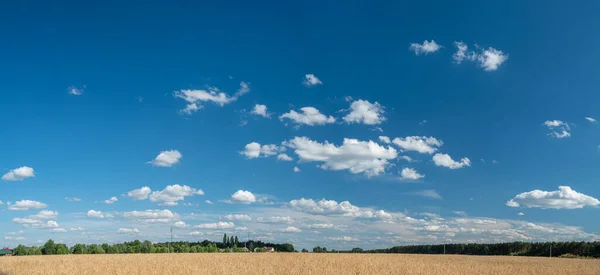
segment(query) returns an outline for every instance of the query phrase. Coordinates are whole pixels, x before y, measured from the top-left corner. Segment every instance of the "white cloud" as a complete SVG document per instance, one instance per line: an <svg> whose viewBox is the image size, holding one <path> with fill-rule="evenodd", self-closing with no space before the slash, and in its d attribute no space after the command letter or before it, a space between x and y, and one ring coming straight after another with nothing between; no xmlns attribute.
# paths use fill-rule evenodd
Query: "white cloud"
<svg viewBox="0 0 600 275"><path fill-rule="evenodd" d="M293 169L293 170L295 173L300 172L301 172L301 169L299 167L295 166Z"/></svg>
<svg viewBox="0 0 600 275"><path fill-rule="evenodd" d="M551 191L534 190L516 195L515 197L507 202L507 206L514 207L519 207L551 209L573 209L582 208L586 206L592 206L594 207L600 205L600 201L597 199L575 191L568 186L558 186L559 190Z"/></svg>
<svg viewBox="0 0 600 275"><path fill-rule="evenodd" d="M20 224L38 224L42 222L42 221L34 219L24 218L14 218L11 220L15 223Z"/></svg>
<svg viewBox="0 0 600 275"><path fill-rule="evenodd" d="M436 199L442 199L442 197L438 194L436 190L424 190L422 191L415 192L412 194L419 196Z"/></svg>
<svg viewBox="0 0 600 275"><path fill-rule="evenodd" d="M236 226L235 231L246 231L249 229L246 227L237 227Z"/></svg>
<svg viewBox="0 0 600 275"><path fill-rule="evenodd" d="M303 81L303 85L310 87L317 85L321 85L322 83L322 81L313 74L306 74L304 79Z"/></svg>
<svg viewBox="0 0 600 275"><path fill-rule="evenodd" d="M596 123L597 121L597 120L591 117L585 117L586 120L592 123Z"/></svg>
<svg viewBox="0 0 600 275"><path fill-rule="evenodd" d="M192 231L194 232L190 232L189 235L194 236L200 236L204 235L204 233L199 231Z"/></svg>
<svg viewBox="0 0 600 275"><path fill-rule="evenodd" d="M329 237L325 238L325 240L332 241L337 241L350 242L359 241L359 239L353 237L347 236L343 236L341 237Z"/></svg>
<svg viewBox="0 0 600 275"><path fill-rule="evenodd" d="M110 214L106 214L101 211L91 210L90 209L87 213L87 217L92 218L106 218L110 217Z"/></svg>
<svg viewBox="0 0 600 275"><path fill-rule="evenodd" d="M181 221L178 221L174 223L173 226L175 226L177 228L184 228L188 226L185 222Z"/></svg>
<svg viewBox="0 0 600 275"><path fill-rule="evenodd" d="M298 125L310 125L308 126L322 125L334 123L337 120L332 116L327 116L323 114L317 109L309 106L310 107L304 107L300 109L302 113L299 113L293 110L291 110L287 113L282 114L279 118L280 120L289 119L294 123Z"/></svg>
<svg viewBox="0 0 600 275"><path fill-rule="evenodd" d="M561 138L566 138L571 136L569 123L561 121L562 120L548 120L544 122L544 125L553 131L549 134L549 135L556 138L563 139Z"/></svg>
<svg viewBox="0 0 600 275"><path fill-rule="evenodd" d="M9 236L5 236L4 239L7 240L21 241L26 240L26 238L21 236L17 237Z"/></svg>
<svg viewBox="0 0 600 275"><path fill-rule="evenodd" d="M226 215L225 217L227 220L240 221L251 221L252 219L249 215L245 214L228 214L230 215Z"/></svg>
<svg viewBox="0 0 600 275"><path fill-rule="evenodd" d="M51 228L49 231L53 233L65 233L68 231L64 228Z"/></svg>
<svg viewBox="0 0 600 275"><path fill-rule="evenodd" d="M209 229L230 229L235 227L235 224L231 222L220 222L222 221L215 223L211 223L201 224L194 226L194 228Z"/></svg>
<svg viewBox="0 0 600 275"><path fill-rule="evenodd" d="M127 196L133 199L134 200L143 200L147 199L150 193L151 193L151 189L149 187L145 186L143 188L137 189L132 190L127 193Z"/></svg>
<svg viewBox="0 0 600 275"><path fill-rule="evenodd" d="M412 51L417 55L423 54L427 54L432 53L437 51L442 47L433 40L429 41L425 40L422 44L416 43L412 43L409 48Z"/></svg>
<svg viewBox="0 0 600 275"><path fill-rule="evenodd" d="M379 136L378 139L379 137L379 141L384 142L382 143L390 144L391 142L390 138L386 136Z"/></svg>
<svg viewBox="0 0 600 275"><path fill-rule="evenodd" d="M164 190L160 191L156 191L152 192L149 196L150 201L155 202L164 202L164 205L172 206L177 204L177 201L184 200L185 197L197 195L202 195L205 193L201 190L198 190L185 185L174 184L176 185L172 185L166 186Z"/></svg>
<svg viewBox="0 0 600 275"><path fill-rule="evenodd" d="M254 203L256 202L256 198L254 194L253 194L249 191L241 190L237 190L231 197L231 203L249 204Z"/></svg>
<svg viewBox="0 0 600 275"><path fill-rule="evenodd" d="M114 197L109 198L111 199L104 200L104 203L107 204L113 204L113 203L118 201L118 198L113 196Z"/></svg>
<svg viewBox="0 0 600 275"><path fill-rule="evenodd" d="M470 166L471 165L471 161L467 158L462 158L459 162L455 161L447 154L438 153L433 156L433 160L436 166L440 166L445 167L452 169L457 169Z"/></svg>
<svg viewBox="0 0 600 275"><path fill-rule="evenodd" d="M443 141L437 139L433 137L419 136L409 136L402 138L395 138L392 142L404 150L409 151L414 151L418 152L422 154L432 154L437 151L439 147L443 145Z"/></svg>
<svg viewBox="0 0 600 275"><path fill-rule="evenodd" d="M290 233L298 233L302 231L298 228L292 226L288 226L290 227L287 227L283 229L281 229L281 232Z"/></svg>
<svg viewBox="0 0 600 275"><path fill-rule="evenodd" d="M416 160L413 160L411 157L407 156L403 155L405 156L400 156L397 158L403 159L411 163L414 162L416 162Z"/></svg>
<svg viewBox="0 0 600 275"><path fill-rule="evenodd" d="M135 234L140 233L140 230L136 228L119 228L117 232L117 233L126 234Z"/></svg>
<svg viewBox="0 0 600 275"><path fill-rule="evenodd" d="M163 209L165 210L152 210L138 211L124 212L123 217L127 219L137 220L139 221L151 223L164 223L169 222L178 218L178 216L169 210Z"/></svg>
<svg viewBox="0 0 600 275"><path fill-rule="evenodd" d="M548 120L544 122L544 126L545 125L550 128L552 128L564 126L568 126L568 124L562 121L558 120Z"/></svg>
<svg viewBox="0 0 600 275"><path fill-rule="evenodd" d="M401 179L408 180L417 180L425 177L424 176L424 175L418 173L415 169L411 168L403 168L401 172Z"/></svg>
<svg viewBox="0 0 600 275"><path fill-rule="evenodd" d="M205 203L209 204L213 204L213 202L209 200L205 200Z"/></svg>
<svg viewBox="0 0 600 275"><path fill-rule="evenodd" d="M319 224L314 224L310 225L310 228L317 229L330 229L334 228L334 224L331 224L321 223Z"/></svg>
<svg viewBox="0 0 600 275"><path fill-rule="evenodd" d="M18 201L15 203L10 205L8 209L11 210L17 210L15 211L34 209L40 209L45 208L48 206L45 204L37 201L27 200L20 200L22 201Z"/></svg>
<svg viewBox="0 0 600 275"><path fill-rule="evenodd" d="M0 205L3 205L4 203L4 202L0 200Z"/></svg>
<svg viewBox="0 0 600 275"><path fill-rule="evenodd" d="M571 136L570 132L566 131L567 130L563 130L560 132L553 132L549 134L554 137L559 139L566 138Z"/></svg>
<svg viewBox="0 0 600 275"><path fill-rule="evenodd" d="M5 174L3 175L1 179L5 181L20 181L25 179L26 178L34 177L34 169L30 167L26 166L21 166L23 167L16 168L11 170Z"/></svg>
<svg viewBox="0 0 600 275"><path fill-rule="evenodd" d="M84 91L83 89L75 87L76 86L71 86L67 88L68 94L73 95L82 95Z"/></svg>
<svg viewBox="0 0 600 275"><path fill-rule="evenodd" d="M360 123L368 125L380 124L387 119L384 116L384 109L378 102L372 103L368 101L364 100L357 100L352 102L350 106L350 113L343 117L343 120L348 123Z"/></svg>
<svg viewBox="0 0 600 275"><path fill-rule="evenodd" d="M25 231L21 230L17 232L7 232L6 235L14 236L17 235L23 234L24 232Z"/></svg>
<svg viewBox="0 0 600 275"><path fill-rule="evenodd" d="M261 144L256 142L252 142L245 145L244 149L245 150L240 152L240 154L245 156L249 159L257 158L261 156L266 157L277 155L278 151L280 151L280 147L274 144L270 144L262 145L261 147Z"/></svg>
<svg viewBox="0 0 600 275"><path fill-rule="evenodd" d="M293 221L291 217L289 216L272 216L270 217L260 217L256 219L257 222L266 223L292 223Z"/></svg>
<svg viewBox="0 0 600 275"><path fill-rule="evenodd" d="M284 161L293 161L293 159L288 155L284 153L282 153L277 156L278 161L279 160Z"/></svg>
<svg viewBox="0 0 600 275"><path fill-rule="evenodd" d="M164 167L170 167L180 162L181 157L182 159L182 154L177 150L169 150L167 151L161 151L157 157L153 160L148 162L155 166Z"/></svg>
<svg viewBox="0 0 600 275"><path fill-rule="evenodd" d="M79 202L82 200L79 198L75 197L69 198L71 197L65 197L65 201L66 200L69 202Z"/></svg>
<svg viewBox="0 0 600 275"><path fill-rule="evenodd" d="M251 112L251 114L261 116L266 118L270 118L271 114L267 112L267 107L266 105L256 104Z"/></svg>
<svg viewBox="0 0 600 275"><path fill-rule="evenodd" d="M37 214L29 216L30 219L47 220L52 220L57 218L59 214L58 212L47 210L42 210Z"/></svg>
<svg viewBox="0 0 600 275"><path fill-rule="evenodd" d="M526 215L522 212L519 212L518 214L519 216L523 216Z"/></svg>
<svg viewBox="0 0 600 275"><path fill-rule="evenodd" d="M178 98L184 99L188 103L185 109L180 111L184 113L190 114L198 110L203 108L203 106L198 104L205 102L212 102L220 106L230 103L237 100L241 96L251 91L247 82L241 82L240 87L234 95L230 96L225 93L214 87L210 87L206 90L193 90L187 89L174 92L174 96Z"/></svg>
<svg viewBox="0 0 600 275"><path fill-rule="evenodd" d="M487 49L481 49L481 53L476 53L473 51L468 51L468 47L465 43L461 42L455 42L455 46L457 47L457 52L453 56L454 61L458 64L462 63L463 60L472 61L479 63L479 66L486 71L494 71L508 59L508 54L494 48L490 47Z"/></svg>
<svg viewBox="0 0 600 275"><path fill-rule="evenodd" d="M375 142L371 141L360 141L356 139L345 138L342 145L340 147L326 141L323 143L311 140L306 137L295 137L294 139L284 142L284 145L294 149L294 152L299 156L301 162L323 162L319 167L325 170L332 170L336 171L343 170L348 170L354 174L363 173L369 176L374 176L384 172L389 163L388 161L397 158L397 152L394 148L381 146Z"/></svg>
<svg viewBox="0 0 600 275"><path fill-rule="evenodd" d="M302 198L298 200L293 200L289 202L288 206L294 210L307 213L325 215L337 215L351 217L367 218L371 218L376 217L372 210L367 209L365 210L353 205L349 201L345 201L338 203L334 200L330 200L322 199L317 202L311 199Z"/></svg>
<svg viewBox="0 0 600 275"><path fill-rule="evenodd" d="M75 232L80 231L84 231L86 230L82 227L75 227L73 228L74 227L70 228L70 231L74 231Z"/></svg>

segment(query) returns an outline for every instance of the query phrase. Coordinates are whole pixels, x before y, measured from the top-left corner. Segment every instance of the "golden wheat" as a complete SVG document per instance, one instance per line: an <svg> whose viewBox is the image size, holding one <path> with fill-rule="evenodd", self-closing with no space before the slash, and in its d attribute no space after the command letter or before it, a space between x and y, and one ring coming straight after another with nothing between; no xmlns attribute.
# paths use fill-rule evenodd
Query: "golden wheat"
<svg viewBox="0 0 600 275"><path fill-rule="evenodd" d="M0 257L0 275L37 274L58 275L56 274L542 274L546 275L555 274L600 274L600 260L492 256L423 255L381 254L306 254L292 253L258 254L136 254L114 255L74 255L50 256Z"/></svg>

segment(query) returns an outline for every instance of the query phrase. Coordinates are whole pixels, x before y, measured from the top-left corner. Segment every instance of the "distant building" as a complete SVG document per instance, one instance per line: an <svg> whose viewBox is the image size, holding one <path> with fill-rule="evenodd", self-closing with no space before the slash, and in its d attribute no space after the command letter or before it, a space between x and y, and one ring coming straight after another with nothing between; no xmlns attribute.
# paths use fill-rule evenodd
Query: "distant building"
<svg viewBox="0 0 600 275"><path fill-rule="evenodd" d="M13 254L13 250L9 248L2 248L4 249L0 250L0 256L12 256Z"/></svg>
<svg viewBox="0 0 600 275"><path fill-rule="evenodd" d="M271 247L264 247L265 252L275 252L275 248Z"/></svg>

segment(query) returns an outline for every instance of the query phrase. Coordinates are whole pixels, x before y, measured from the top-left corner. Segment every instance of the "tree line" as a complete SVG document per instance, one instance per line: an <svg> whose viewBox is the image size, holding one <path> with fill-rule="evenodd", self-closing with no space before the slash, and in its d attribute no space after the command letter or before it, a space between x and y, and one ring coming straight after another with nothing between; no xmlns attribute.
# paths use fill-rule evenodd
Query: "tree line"
<svg viewBox="0 0 600 275"><path fill-rule="evenodd" d="M31 246L19 245L13 250L13 255L17 256L32 255L54 255L77 254L122 254L145 253L206 253L229 252L245 252L245 248L253 252L255 247L257 252L264 252L263 247L274 247L277 252L295 252L293 245L286 243L282 244L270 243L265 243L261 241L250 240L246 242L240 242L236 235L229 238L225 235L224 241L227 237L227 241L221 242L214 242L206 240L199 242L191 242L183 241L175 242L153 243L147 240L143 241L138 240L127 242L112 244L76 244L70 247L64 244L56 243L52 240L48 240L43 246Z"/></svg>
<svg viewBox="0 0 600 275"><path fill-rule="evenodd" d="M473 255L495 255L518 256L551 256L555 257L562 256L567 256L590 257L600 258L600 242L509 242L507 243L483 244L472 243L470 244L453 244L421 245L397 246L389 248L381 249L364 250L358 247L350 250L338 251L332 250L328 252L327 248L318 246L313 248L313 252L318 253L392 253L419 254L450 254Z"/></svg>

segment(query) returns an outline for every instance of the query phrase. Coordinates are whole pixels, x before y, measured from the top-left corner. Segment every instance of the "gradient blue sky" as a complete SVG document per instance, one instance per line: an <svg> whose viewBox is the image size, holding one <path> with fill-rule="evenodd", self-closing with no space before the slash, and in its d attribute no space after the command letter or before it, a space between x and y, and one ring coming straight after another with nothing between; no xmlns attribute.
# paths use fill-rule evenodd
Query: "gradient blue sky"
<svg viewBox="0 0 600 275"><path fill-rule="evenodd" d="M110 1L95 4L69 0L59 4L21 1L0 4L0 175L0 223L4 245L31 244L50 238L69 243L99 243L138 239L165 240L170 226L177 222L176 236L185 240L220 240L223 232L281 242L293 242L298 248L322 245L333 248L380 247L409 243L476 242L600 239L598 216L600 145L599 72L600 38L594 34L600 2L566 3L562 1L462 1L454 4L440 1L369 3L362 1L279 1L256 3L225 1L208 4L187 2L134 4ZM246 150L252 142L276 145L271 149L289 156L292 162ZM217 100L198 101L182 98L184 90L204 97L217 89L226 95ZM170 163L151 163L162 151L176 150L183 156ZM126 193L146 186L157 193L149 199L135 200ZM285 115L305 107L315 107L324 117L306 117ZM383 142L381 136L415 141L409 146ZM269 118L251 113L257 104L266 106ZM468 47L462 60L457 59L457 41ZM187 113L180 111L193 102L199 110ZM341 147L345 139L355 139L355 146ZM431 137L429 146L419 142L420 137ZM314 75L319 81L305 83L307 75ZM119 200L109 204L103 202L113 196ZM455 163L442 160L447 153Z"/></svg>

